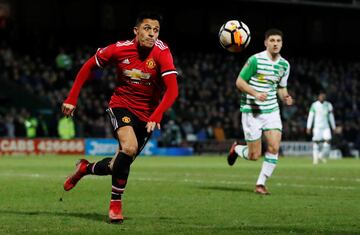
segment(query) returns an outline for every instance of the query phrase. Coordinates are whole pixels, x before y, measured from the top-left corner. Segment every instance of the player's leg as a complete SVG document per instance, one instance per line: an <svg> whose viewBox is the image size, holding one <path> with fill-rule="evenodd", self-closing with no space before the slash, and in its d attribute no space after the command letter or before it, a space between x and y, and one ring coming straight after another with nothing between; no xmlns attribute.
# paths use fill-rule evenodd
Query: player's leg
<svg viewBox="0 0 360 235"><path fill-rule="evenodd" d="M259 139L249 142L248 140L247 145L238 145L235 147L235 151L238 155L244 159L248 160L252 160L255 161L259 159L261 155L261 151L262 147L261 139Z"/></svg>
<svg viewBox="0 0 360 235"><path fill-rule="evenodd" d="M112 195L112 199L116 200L117 199L121 199L121 195L125 188L130 170L130 166L134 159L136 155L138 149L138 145L136 136L134 130L132 126L125 126L117 129L118 138L121 148L116 157L112 159L110 166L112 170L113 181L112 184L113 188Z"/></svg>
<svg viewBox="0 0 360 235"><path fill-rule="evenodd" d="M278 160L279 151L281 138L282 133L278 130L267 130L269 131L264 131L264 136L265 140L267 143L267 148L265 154L264 161L257 181L256 184L255 192L265 195L269 193L265 187L266 181L272 174L277 164Z"/></svg>
<svg viewBox="0 0 360 235"><path fill-rule="evenodd" d="M320 162L326 162L326 160L324 160L324 155L323 157L324 151L323 153L324 145L324 140L320 140L322 141L318 141L319 148L319 152L317 158L318 162L316 164Z"/></svg>
<svg viewBox="0 0 360 235"><path fill-rule="evenodd" d="M140 153L143 148L150 137L152 135L147 132L145 127L146 123L138 120L135 116L134 119L133 126L125 126L118 129L117 132L118 138L121 148L116 157L111 161L110 166L112 170L113 181L113 185L115 189L112 194L115 197L112 199L118 199L124 191L126 184L127 180L130 170L130 165ZM120 192L116 192L116 188L120 188ZM118 184L120 180L123 183Z"/></svg>
<svg viewBox="0 0 360 235"><path fill-rule="evenodd" d="M134 130L132 126L123 126L117 130L118 138L121 148L117 155L111 162L110 166L112 170L112 189L110 206L109 210L109 214L110 222L115 223L121 223L123 219L122 210L122 194L124 193L128 178L130 170L130 166L134 159L136 155L138 149L138 145L136 136Z"/></svg>
<svg viewBox="0 0 360 235"><path fill-rule="evenodd" d="M93 163L89 163L87 167L87 174L97 175L102 176L109 175L111 174L110 163L112 159L113 158L105 158L101 160ZM117 155L116 153L115 156Z"/></svg>
<svg viewBox="0 0 360 235"><path fill-rule="evenodd" d="M331 144L330 146L331 140L331 132L330 128L324 129L322 135L324 140L321 152L321 158L320 160L324 163L326 163L326 158L328 158L331 148Z"/></svg>
<svg viewBox="0 0 360 235"><path fill-rule="evenodd" d="M111 175L112 173L110 166L111 160L114 158L105 158L101 160L93 163L88 162L86 159L80 159L76 164L76 168L74 172L66 179L63 185L65 191L68 191L75 187L82 177L83 177L90 174L93 175L105 176L106 175ZM117 156L119 149L115 155L115 157Z"/></svg>
<svg viewBox="0 0 360 235"><path fill-rule="evenodd" d="M321 157L322 141L321 130L318 128L314 128L313 131L313 138L312 136L313 144L313 163L314 165L318 164L319 161Z"/></svg>
<svg viewBox="0 0 360 235"><path fill-rule="evenodd" d="M331 147L330 142L330 140L325 140L323 143L322 154L321 153L322 157L321 160L324 164L325 163L328 161L326 160L329 156Z"/></svg>
<svg viewBox="0 0 360 235"><path fill-rule="evenodd" d="M321 142L319 141L314 141L313 144L313 163L314 165L318 164L320 158L321 158L320 154Z"/></svg>
<svg viewBox="0 0 360 235"><path fill-rule="evenodd" d="M242 124L244 132L245 140L247 144L245 145L241 145L237 142L234 142L230 149L227 159L229 165L233 165L238 157L240 157L246 160L257 160L261 155L261 136L262 134L261 125L253 114L249 113L242 113Z"/></svg>
<svg viewBox="0 0 360 235"><path fill-rule="evenodd" d="M111 161L110 166L112 173L112 190L109 214L110 222L115 223L120 223L123 221L122 208L122 203L121 198L123 193L124 193L130 171L130 165L143 148L150 136L145 127L147 123L140 120L134 115L126 109L109 109L108 112L115 131L116 129L116 135L119 142L120 150L115 158Z"/></svg>
<svg viewBox="0 0 360 235"><path fill-rule="evenodd" d="M264 160L258 179L256 183L255 192L264 195L270 194L265 186L267 179L272 175L275 168L277 164L280 145L282 133L282 125L280 116L280 112L273 112L271 113L261 114L258 118L262 125L263 132L264 138L267 144Z"/></svg>
<svg viewBox="0 0 360 235"><path fill-rule="evenodd" d="M138 121L138 120L129 110L121 108L116 108L112 109L110 107L107 111L114 130L114 135L119 143L119 150L117 154L110 162L110 167L112 174L112 189L109 213L110 222L119 223L123 222L122 207L122 203L121 198L123 193L124 193L128 177L129 176L130 166L137 153L138 149L138 144L134 127Z"/></svg>
<svg viewBox="0 0 360 235"><path fill-rule="evenodd" d="M116 153L115 153L114 157L110 158L105 158L99 161L93 163L89 163L87 167L87 174L98 175L100 176L111 175L112 173L111 167L110 167L112 159L116 157L118 154L120 150L120 148L118 148Z"/></svg>
<svg viewBox="0 0 360 235"><path fill-rule="evenodd" d="M98 175L102 176L105 175L111 175L110 162L112 158L105 158L95 163L90 163L85 159L80 159L76 164L76 168L74 172L66 179L63 185L65 191L68 191L75 187L78 182L79 182L81 178L89 174Z"/></svg>
<svg viewBox="0 0 360 235"><path fill-rule="evenodd" d="M76 163L76 167L75 170L71 175L67 177L63 185L64 190L67 191L68 191L75 187L79 180L86 175L87 175L87 167L89 163L86 159L81 159Z"/></svg>
<svg viewBox="0 0 360 235"><path fill-rule="evenodd" d="M229 165L233 165L238 157L240 157L246 160L257 160L261 155L261 139L260 139L253 141L249 142L245 145L238 144L238 142L233 142L235 143L231 146L227 160Z"/></svg>

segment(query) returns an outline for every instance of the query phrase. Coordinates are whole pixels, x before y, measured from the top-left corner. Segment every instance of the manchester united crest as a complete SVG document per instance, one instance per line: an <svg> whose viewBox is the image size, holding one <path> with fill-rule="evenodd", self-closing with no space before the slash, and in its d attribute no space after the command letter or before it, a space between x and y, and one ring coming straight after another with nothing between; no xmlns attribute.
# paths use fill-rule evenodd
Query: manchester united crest
<svg viewBox="0 0 360 235"><path fill-rule="evenodd" d="M131 121L130 117L125 116L123 117L122 118L122 122L125 123L130 123Z"/></svg>
<svg viewBox="0 0 360 235"><path fill-rule="evenodd" d="M156 64L153 58L151 58L147 60L146 63L147 68L152 69L154 69L156 66Z"/></svg>

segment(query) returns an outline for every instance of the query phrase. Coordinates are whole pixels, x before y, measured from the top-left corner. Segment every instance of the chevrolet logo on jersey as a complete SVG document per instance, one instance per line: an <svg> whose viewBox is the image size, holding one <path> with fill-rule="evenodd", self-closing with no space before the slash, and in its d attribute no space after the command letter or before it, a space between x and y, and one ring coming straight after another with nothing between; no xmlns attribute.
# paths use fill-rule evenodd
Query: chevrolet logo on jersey
<svg viewBox="0 0 360 235"><path fill-rule="evenodd" d="M138 69L134 69L134 68L130 70L125 70L124 69L123 74L128 77L132 80L138 80L138 81L142 79L149 79L151 75L152 74L142 72L142 71Z"/></svg>

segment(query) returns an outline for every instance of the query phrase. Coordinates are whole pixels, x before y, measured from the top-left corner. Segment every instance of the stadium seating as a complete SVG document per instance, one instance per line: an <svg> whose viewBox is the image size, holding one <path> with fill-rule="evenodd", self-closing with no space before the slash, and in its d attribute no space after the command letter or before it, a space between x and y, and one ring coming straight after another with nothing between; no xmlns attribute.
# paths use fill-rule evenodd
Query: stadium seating
<svg viewBox="0 0 360 235"><path fill-rule="evenodd" d="M214 130L215 126L222 128L226 139L242 139L242 133L239 109L240 94L236 89L234 84L239 71L246 58L241 61L234 55L213 53L193 52L184 52L175 56L175 61L179 74L179 83L180 95L174 107L165 115L163 126L179 129L181 134L176 136L178 145L185 145L198 139L205 140L215 139ZM334 141L339 141L340 145L343 140L353 145L354 149L359 149L360 138L359 97L355 95L360 86L357 77L360 71L360 63L352 61L324 59L315 60L299 57L290 58L291 74L288 84L288 89L295 99L295 105L291 107L281 107L284 127L283 140L310 140L310 136L305 135L306 118L310 105L316 98L316 94L319 89L326 89L328 100L332 102L335 109L335 117L341 133L336 134ZM27 108L31 107L36 110L27 110L37 114L45 115L45 121L51 130L60 116L59 107L66 96L77 73L82 64L96 49L89 47L79 48L76 52L67 54L74 60L72 67L65 69L57 68L55 64L55 58L51 61L33 55L15 54L10 47L2 47L0 51L0 66L5 72L0 74L2 83L17 87L23 95L27 93L25 101L30 103ZM111 128L106 119L104 111L115 84L116 73L112 67L94 72L93 78L82 90L76 114L77 137L111 137ZM20 118L21 113L15 111L8 114L7 109L1 108L0 126L4 126L0 135L7 136L6 126L14 125L13 120ZM13 92L11 96L5 93L1 93L6 95L7 106L20 111L23 107L16 101L25 99ZM163 141L159 136L159 141L164 145L174 145L174 142L168 143L169 135L165 133ZM56 131L50 131L48 136L57 136ZM18 116L4 118L12 114ZM176 122L168 123L170 119ZM43 103L39 109L39 102Z"/></svg>

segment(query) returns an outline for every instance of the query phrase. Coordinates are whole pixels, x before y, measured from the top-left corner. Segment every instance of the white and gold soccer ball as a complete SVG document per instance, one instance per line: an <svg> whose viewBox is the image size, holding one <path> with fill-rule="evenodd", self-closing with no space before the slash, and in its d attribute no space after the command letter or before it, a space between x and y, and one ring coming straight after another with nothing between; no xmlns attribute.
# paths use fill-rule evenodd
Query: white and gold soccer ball
<svg viewBox="0 0 360 235"><path fill-rule="evenodd" d="M235 20L232 20L228 21L222 25L219 31L219 41L222 47L230 52L237 53L242 51L249 45L251 38L250 30L249 29L247 25L241 21Z"/></svg>

